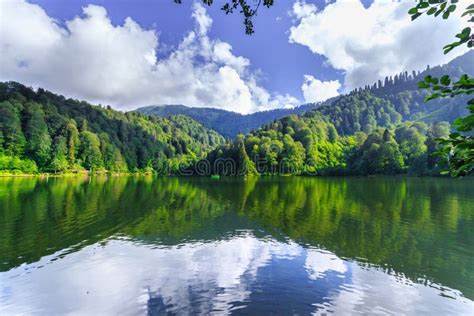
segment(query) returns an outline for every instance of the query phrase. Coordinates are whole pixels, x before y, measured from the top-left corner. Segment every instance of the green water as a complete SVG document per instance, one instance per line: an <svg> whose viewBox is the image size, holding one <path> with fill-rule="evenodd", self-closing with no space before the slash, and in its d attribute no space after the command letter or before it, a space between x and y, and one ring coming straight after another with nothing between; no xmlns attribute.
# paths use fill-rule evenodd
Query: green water
<svg viewBox="0 0 474 316"><path fill-rule="evenodd" d="M0 178L0 314L135 314L179 313L310 314L315 312L413 314L470 314L474 307L474 181L470 179L418 178L330 178L280 177L212 180L207 178L130 177L14 178Z"/></svg>

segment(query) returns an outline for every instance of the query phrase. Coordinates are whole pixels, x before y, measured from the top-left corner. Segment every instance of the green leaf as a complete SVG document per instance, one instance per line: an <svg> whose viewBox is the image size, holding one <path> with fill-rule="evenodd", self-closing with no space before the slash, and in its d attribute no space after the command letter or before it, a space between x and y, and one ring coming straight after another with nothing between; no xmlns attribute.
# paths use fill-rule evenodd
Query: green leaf
<svg viewBox="0 0 474 316"><path fill-rule="evenodd" d="M444 11L445 7L446 9L447 3L448 2L443 2L440 7L440 10L443 11Z"/></svg>
<svg viewBox="0 0 474 316"><path fill-rule="evenodd" d="M442 94L436 93L435 94L429 95L425 97L424 102L427 102L440 97L442 96Z"/></svg>
<svg viewBox="0 0 474 316"><path fill-rule="evenodd" d="M451 12L447 11L443 13L442 18L444 19L448 19L450 14L450 13Z"/></svg>
<svg viewBox="0 0 474 316"><path fill-rule="evenodd" d="M417 6L417 8L422 9L428 8L429 7L429 3L427 2L420 2Z"/></svg>
<svg viewBox="0 0 474 316"><path fill-rule="evenodd" d="M448 44L450 45L445 45L447 46L443 47L443 53L446 54L447 54L456 47L459 45L453 44Z"/></svg>
<svg viewBox="0 0 474 316"><path fill-rule="evenodd" d="M441 84L445 85L445 86L449 85L451 81L449 75L443 75L440 79Z"/></svg>
<svg viewBox="0 0 474 316"><path fill-rule="evenodd" d="M435 13L437 10L435 7L431 7L427 12L427 15L431 15Z"/></svg>
<svg viewBox="0 0 474 316"><path fill-rule="evenodd" d="M461 32L463 34L467 36L469 36L471 32L471 28L469 27L464 28ZM474 13L474 10L473 11Z"/></svg>
<svg viewBox="0 0 474 316"><path fill-rule="evenodd" d="M443 2L445 3L442 3L440 7L439 8L439 9L435 14L436 17L443 12L447 4L447 2Z"/></svg>
<svg viewBox="0 0 474 316"><path fill-rule="evenodd" d="M474 9L471 9L466 11L460 16L463 17L469 14L469 15L473 15L474 13Z"/></svg>
<svg viewBox="0 0 474 316"><path fill-rule="evenodd" d="M430 88L430 85L427 83L422 81L417 83L419 89L426 89Z"/></svg>
<svg viewBox="0 0 474 316"><path fill-rule="evenodd" d="M472 146L470 144L466 143L461 143L456 147L459 149L468 149Z"/></svg>
<svg viewBox="0 0 474 316"><path fill-rule="evenodd" d="M411 17L411 19L412 21L416 19L417 18L423 14L419 13L415 13L417 14L413 14Z"/></svg>

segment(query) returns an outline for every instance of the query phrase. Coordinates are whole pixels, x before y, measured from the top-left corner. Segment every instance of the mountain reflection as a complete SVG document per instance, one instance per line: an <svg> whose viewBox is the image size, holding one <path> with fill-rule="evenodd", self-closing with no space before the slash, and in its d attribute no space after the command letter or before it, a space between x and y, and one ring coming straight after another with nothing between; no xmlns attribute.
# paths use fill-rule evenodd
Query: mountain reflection
<svg viewBox="0 0 474 316"><path fill-rule="evenodd" d="M10 313L32 313L48 310L48 306L56 305L55 313L67 313L79 310L91 314L134 314L138 310L148 314L173 313L266 313L270 312L295 313L332 312L349 313L386 312L409 313L427 312L419 309L430 305L430 310L465 313L472 307L474 276L472 262L474 243L470 231L474 225L474 189L470 182L448 179L382 178L361 179L269 178L225 179L217 182L202 178L104 177L54 179L0 179L0 228L1 276L0 309ZM407 299L408 292L413 304L399 304Z"/></svg>

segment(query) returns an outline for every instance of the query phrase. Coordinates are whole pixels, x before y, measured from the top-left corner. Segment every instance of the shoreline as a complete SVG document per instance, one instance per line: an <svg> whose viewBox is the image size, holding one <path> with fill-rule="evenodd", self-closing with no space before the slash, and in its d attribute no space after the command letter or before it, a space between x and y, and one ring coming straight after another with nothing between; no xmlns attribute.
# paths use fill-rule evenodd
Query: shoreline
<svg viewBox="0 0 474 316"><path fill-rule="evenodd" d="M154 175L151 173L133 173L129 172L123 173L124 172L119 173L113 172L114 173L108 172L78 172L76 173L39 173L35 174L17 173L0 173L0 178L11 177L36 177L40 178L61 177L89 176L122 176L143 175Z"/></svg>
<svg viewBox="0 0 474 316"><path fill-rule="evenodd" d="M0 178L60 178L84 176L112 176L116 177L121 176L145 176L168 177L202 178L210 178L214 175L178 175L172 174L166 175L158 174L151 172L72 172L70 173L39 173L35 174L15 173L0 173ZM272 177L318 177L322 178L335 177L361 177L365 178L388 177L403 177L426 178L454 178L447 175L425 175L403 174L392 174L394 175L386 174L363 175L351 174L319 175L297 174L260 174L256 175L227 175L229 176L220 175L221 178L236 178L259 177L265 178ZM460 178L471 178L470 176Z"/></svg>

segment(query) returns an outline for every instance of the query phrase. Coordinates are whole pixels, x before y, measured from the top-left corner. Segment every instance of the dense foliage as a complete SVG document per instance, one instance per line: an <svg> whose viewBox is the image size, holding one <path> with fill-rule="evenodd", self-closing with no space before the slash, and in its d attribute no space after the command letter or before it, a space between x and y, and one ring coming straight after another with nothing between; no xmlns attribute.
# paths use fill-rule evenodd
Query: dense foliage
<svg viewBox="0 0 474 316"><path fill-rule="evenodd" d="M57 172L88 170L120 172L152 171L162 174L173 174L192 171L199 174L391 174L405 173L418 174L439 174L442 170L434 153L445 150L435 140L441 138L465 136L449 132L449 126L441 121L451 121L467 112L462 103L468 99L438 99L429 103L422 102L428 94L418 89L417 82L427 73L435 75L448 72L455 78L465 71L473 71L473 51L444 66L431 68L421 73L403 73L328 101L321 105L310 104L294 109L285 109L242 115L217 109L189 108L182 106L155 107L143 108L138 112L124 113L59 96L41 89L36 91L13 82L0 84L0 171L34 173L42 171ZM225 142L222 136L204 126L221 131L230 139L239 129L249 133L235 137L235 142Z"/></svg>
<svg viewBox="0 0 474 316"><path fill-rule="evenodd" d="M438 153L449 166L450 175L457 176L470 175L474 170L474 98L470 98L467 102L470 115L456 119L453 125L457 132L451 134L447 137L438 139L442 147ZM419 89L431 89L433 93L425 98L425 102L447 97L459 99L459 96L469 96L474 93L474 78L470 75L474 72L468 71L461 76L458 81L451 80L450 74L444 74L439 78L428 75L419 84ZM444 19L448 19L450 15L458 8L458 0L419 0L416 6L410 9L408 12L414 20L424 14L436 17L440 16ZM474 22L474 4L471 4L464 9L461 16L467 18L468 26L462 29L456 36L456 40L442 47L445 55L455 48L462 46L467 46L471 51L474 46L474 32L472 32L472 26ZM472 66L474 62L470 62Z"/></svg>
<svg viewBox="0 0 474 316"><path fill-rule="evenodd" d="M226 144L211 152L208 157L208 165L198 165L198 173L216 173L225 175L270 174L359 174L363 175L378 174L394 174L407 173L420 175L437 174L441 171L437 165L437 158L432 154L439 149L435 139L449 134L449 124L445 122L436 123L429 125L422 122L407 122L381 127L375 122L368 131L358 131L349 137L340 135L332 121L318 111L313 111L301 116L293 115L273 122L245 136L241 134L233 144Z"/></svg>
<svg viewBox="0 0 474 316"><path fill-rule="evenodd" d="M153 106L141 107L136 111L146 114L163 117L167 117L175 115L185 115L199 122L205 126L218 132L226 138L234 139L239 133L246 134L253 130L258 128L265 124L292 114L302 114L308 111L316 108L319 104L306 104L290 109L279 109L257 112L245 115L235 112L212 108L199 108L189 107L182 105L173 105Z"/></svg>
<svg viewBox="0 0 474 316"><path fill-rule="evenodd" d="M457 131L449 134L449 136L440 138L436 141L440 142L441 147L437 154L442 157L449 167L449 173L454 176L462 176L471 174L474 170L474 97L467 102L470 114L465 117L460 117L454 121L453 126ZM432 89L435 93L426 97L427 101L439 98L448 97L453 97L459 95L470 95L474 93L474 78L464 74L458 81L451 84L451 78L447 75L443 75L440 79L429 76L425 77L424 81L419 83L420 88L427 89Z"/></svg>
<svg viewBox="0 0 474 316"><path fill-rule="evenodd" d="M140 113L125 113L66 98L41 89L36 92L18 83L0 83L0 171L4 170L32 173L39 171L61 172L71 170L104 170L116 172L150 170L172 172L182 166L186 166L198 159L204 157L209 150L224 142L223 137L189 118L180 115L168 118L151 117Z"/></svg>
<svg viewBox="0 0 474 316"><path fill-rule="evenodd" d="M153 171L163 174L176 173L181 170L195 171L199 174L219 173L228 175L241 174L394 174L402 173L423 174L437 174L441 171L437 165L437 159L431 155L439 149L434 139L448 136L449 130L447 123L426 124L421 122L403 122L403 116L396 111L391 102L375 96L370 90L357 90L332 102L333 107L323 106L299 116L291 115L272 122L246 135L239 135L233 143L224 143L223 137L185 116L153 117L136 112L124 113L65 98L40 89L36 92L17 83L2 83L0 87L0 149L0 170L34 173L39 171L62 172L72 170L106 170L115 172L138 171ZM206 163L199 165L194 163L206 157Z"/></svg>

